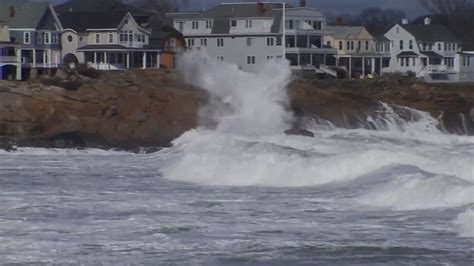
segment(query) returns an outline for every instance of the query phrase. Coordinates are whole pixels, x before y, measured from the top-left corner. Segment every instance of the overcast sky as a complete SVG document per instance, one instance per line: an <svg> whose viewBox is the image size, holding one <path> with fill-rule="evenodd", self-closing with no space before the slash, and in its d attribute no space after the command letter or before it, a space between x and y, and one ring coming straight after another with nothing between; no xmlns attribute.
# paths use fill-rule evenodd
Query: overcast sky
<svg viewBox="0 0 474 266"><path fill-rule="evenodd" d="M324 12L329 12L334 14L345 13L356 13L367 7L393 8L400 9L406 12L408 16L413 17L418 15L422 15L423 11L420 7L417 0L307 0L308 6L314 7ZM191 5L187 8L194 10L202 8L202 3L205 2L208 8L221 2L242 2L242 0L188 0ZM286 2L290 4L296 5L300 0L287 0ZM67 0L49 0L54 4L65 2ZM282 0L274 0L273 2L282 2ZM263 0L266 2L272 2L271 0ZM247 3L253 0L246 0Z"/></svg>

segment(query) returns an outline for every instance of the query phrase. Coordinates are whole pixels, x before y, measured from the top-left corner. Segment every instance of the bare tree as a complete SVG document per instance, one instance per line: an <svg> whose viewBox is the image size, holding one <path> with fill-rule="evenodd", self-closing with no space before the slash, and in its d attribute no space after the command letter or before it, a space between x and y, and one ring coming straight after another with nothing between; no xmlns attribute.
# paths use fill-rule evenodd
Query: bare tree
<svg viewBox="0 0 474 266"><path fill-rule="evenodd" d="M451 16L459 14L464 12L473 8L473 0L419 0L420 3L425 9L433 14L438 14Z"/></svg>

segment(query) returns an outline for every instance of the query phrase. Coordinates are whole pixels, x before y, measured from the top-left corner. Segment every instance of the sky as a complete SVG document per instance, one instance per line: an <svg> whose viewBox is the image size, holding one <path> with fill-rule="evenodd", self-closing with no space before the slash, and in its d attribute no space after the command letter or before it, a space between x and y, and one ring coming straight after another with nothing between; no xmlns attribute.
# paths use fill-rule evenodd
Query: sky
<svg viewBox="0 0 474 266"><path fill-rule="evenodd" d="M417 0L307 0L307 5L328 13L335 14L348 13L352 14L360 12L363 8L370 7L393 8L405 11L408 17L415 17L424 13L423 9L419 5ZM207 7L208 8L221 2L242 2L242 0L188 0L190 4L188 9L192 10L201 9L204 1ZM297 5L300 0L285 0L289 4ZM49 0L54 4L65 2L67 0ZM283 0L274 0L273 2L281 2ZM246 0L246 2L257 1L255 0ZM266 2L272 2L271 0L263 0Z"/></svg>

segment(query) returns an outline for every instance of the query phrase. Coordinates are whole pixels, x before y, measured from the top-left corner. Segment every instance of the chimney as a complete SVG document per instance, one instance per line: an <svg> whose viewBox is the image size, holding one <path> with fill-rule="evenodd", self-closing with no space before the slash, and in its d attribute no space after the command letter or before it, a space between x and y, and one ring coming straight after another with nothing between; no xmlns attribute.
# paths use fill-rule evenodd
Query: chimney
<svg viewBox="0 0 474 266"><path fill-rule="evenodd" d="M404 18L406 19L402 19L402 23L403 25L407 25L408 23L408 19Z"/></svg>
<svg viewBox="0 0 474 266"><path fill-rule="evenodd" d="M431 23L431 18L427 17L424 19L424 24L426 25L430 25Z"/></svg>
<svg viewBox="0 0 474 266"><path fill-rule="evenodd" d="M299 6L302 7L306 7L306 0L300 0L299 2Z"/></svg>
<svg viewBox="0 0 474 266"><path fill-rule="evenodd" d="M16 12L14 6L10 6L9 11L9 15L10 17L14 17Z"/></svg>
<svg viewBox="0 0 474 266"><path fill-rule="evenodd" d="M259 16L263 15L265 12L266 11L263 3L261 2L257 2L256 10L256 14Z"/></svg>
<svg viewBox="0 0 474 266"><path fill-rule="evenodd" d="M344 26L344 22L342 17L337 17L336 20L336 26Z"/></svg>

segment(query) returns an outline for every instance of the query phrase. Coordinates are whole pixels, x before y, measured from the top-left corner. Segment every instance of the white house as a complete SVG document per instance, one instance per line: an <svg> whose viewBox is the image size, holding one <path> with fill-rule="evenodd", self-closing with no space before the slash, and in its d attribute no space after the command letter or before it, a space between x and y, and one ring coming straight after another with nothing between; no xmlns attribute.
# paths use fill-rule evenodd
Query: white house
<svg viewBox="0 0 474 266"><path fill-rule="evenodd" d="M22 75L21 68L21 54L19 49L20 45L17 43L12 42L9 30L9 27L7 23L3 21L0 21L0 80L5 79L14 79L21 80Z"/></svg>
<svg viewBox="0 0 474 266"><path fill-rule="evenodd" d="M390 61L390 41L384 37L380 36L376 37L371 35L364 26L328 26L328 30L332 33L324 37L324 43L329 47L333 47L337 49L336 60L336 65L339 67L344 67L348 74L348 77L356 77L360 75L365 76L369 74L381 74L384 67L387 67Z"/></svg>
<svg viewBox="0 0 474 266"><path fill-rule="evenodd" d="M323 43L323 36L327 34L325 17L317 10L306 7L305 1L300 1L300 7L291 7L278 3L247 2L243 3L224 3L206 11L197 13L170 13L166 16L172 20L174 28L184 34L188 48L199 49L205 49L208 55L219 60L236 64L245 71L255 71L265 62L274 58L287 58L290 62L292 69L301 70L317 71L321 64L325 64L325 59L337 53L335 49L325 47Z"/></svg>
<svg viewBox="0 0 474 266"><path fill-rule="evenodd" d="M63 60L66 65L77 64L87 64L87 66L100 70L117 70L133 68L159 68L159 48L150 45L149 41L151 32L139 25L130 13L112 12L73 12L60 14L60 19L64 26L64 30L61 38L62 42Z"/></svg>
<svg viewBox="0 0 474 266"><path fill-rule="evenodd" d="M390 66L383 70L387 73L412 73L428 82L458 82L460 67L458 66L461 56L457 54L461 51L461 47L460 43L452 32L442 25L433 25L430 18L426 18L423 25L408 24L408 20L404 20L402 24L398 24L392 27L385 35L391 42L391 57Z"/></svg>
<svg viewBox="0 0 474 266"><path fill-rule="evenodd" d="M455 70L458 74L457 75L457 81L460 82L474 82L474 51L465 51L457 54L455 60Z"/></svg>

